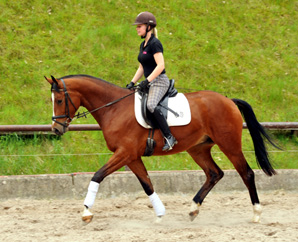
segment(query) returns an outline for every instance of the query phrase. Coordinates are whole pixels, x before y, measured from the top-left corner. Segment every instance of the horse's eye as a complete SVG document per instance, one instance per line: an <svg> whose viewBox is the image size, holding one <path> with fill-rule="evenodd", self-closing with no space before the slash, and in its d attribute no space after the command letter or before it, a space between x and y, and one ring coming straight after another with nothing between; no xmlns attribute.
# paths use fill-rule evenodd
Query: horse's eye
<svg viewBox="0 0 298 242"><path fill-rule="evenodd" d="M59 105L62 104L62 100L57 100L57 102Z"/></svg>

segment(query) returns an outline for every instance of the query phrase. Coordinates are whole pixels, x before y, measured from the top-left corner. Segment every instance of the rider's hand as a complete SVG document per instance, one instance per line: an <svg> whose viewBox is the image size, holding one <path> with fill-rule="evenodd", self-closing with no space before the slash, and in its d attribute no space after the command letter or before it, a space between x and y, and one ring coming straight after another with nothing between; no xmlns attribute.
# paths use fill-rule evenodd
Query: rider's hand
<svg viewBox="0 0 298 242"><path fill-rule="evenodd" d="M149 86L149 81L146 79L139 84L139 88L143 91L147 89Z"/></svg>
<svg viewBox="0 0 298 242"><path fill-rule="evenodd" d="M130 83L126 85L127 90L128 89L132 89L134 87L135 83L131 82Z"/></svg>

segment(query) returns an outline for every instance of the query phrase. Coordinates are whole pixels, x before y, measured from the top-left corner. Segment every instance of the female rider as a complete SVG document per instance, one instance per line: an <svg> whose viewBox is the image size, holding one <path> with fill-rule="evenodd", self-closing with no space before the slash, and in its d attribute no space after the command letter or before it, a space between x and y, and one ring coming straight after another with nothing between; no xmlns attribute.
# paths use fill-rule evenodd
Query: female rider
<svg viewBox="0 0 298 242"><path fill-rule="evenodd" d="M146 79L139 84L139 88L143 89L149 88L147 107L149 111L153 114L164 137L166 142L162 150L164 151L168 151L172 149L174 145L178 143L173 135L172 135L166 120L158 104L169 88L169 80L166 74L163 53L163 46L157 37L156 24L156 19L152 13L148 12L141 12L136 18L134 25L136 25L137 34L144 40L140 46L140 51L138 56L139 66L131 82L127 85L127 89L131 89L137 81L141 79L144 75Z"/></svg>

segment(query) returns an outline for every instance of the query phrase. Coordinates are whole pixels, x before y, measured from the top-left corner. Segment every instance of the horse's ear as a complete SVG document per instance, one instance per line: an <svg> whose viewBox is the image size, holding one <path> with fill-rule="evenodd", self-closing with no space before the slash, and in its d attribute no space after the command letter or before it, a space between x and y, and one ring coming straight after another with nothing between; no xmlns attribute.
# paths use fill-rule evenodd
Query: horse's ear
<svg viewBox="0 0 298 242"><path fill-rule="evenodd" d="M56 78L51 75L52 80L58 87L58 83L56 79L54 79Z"/></svg>
<svg viewBox="0 0 298 242"><path fill-rule="evenodd" d="M48 78L45 76L44 77L52 86L53 82L52 79Z"/></svg>
<svg viewBox="0 0 298 242"><path fill-rule="evenodd" d="M50 77L53 79L48 78L45 76L43 77L52 85L54 83L58 85L58 83L56 79L52 76Z"/></svg>

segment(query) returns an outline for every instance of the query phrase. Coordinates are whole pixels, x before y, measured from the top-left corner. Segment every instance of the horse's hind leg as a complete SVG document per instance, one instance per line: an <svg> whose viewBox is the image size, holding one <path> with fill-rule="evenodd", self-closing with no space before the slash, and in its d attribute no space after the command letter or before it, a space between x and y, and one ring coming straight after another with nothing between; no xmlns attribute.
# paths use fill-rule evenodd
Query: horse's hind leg
<svg viewBox="0 0 298 242"><path fill-rule="evenodd" d="M223 147L219 145L219 147L225 154L233 164L235 168L241 177L249 192L252 204L253 204L253 209L254 213L253 222L259 222L262 211L257 192L255 182L255 178L253 170L251 169L246 160L241 150L241 149L237 151L237 149L230 150L230 149L225 146Z"/></svg>
<svg viewBox="0 0 298 242"><path fill-rule="evenodd" d="M150 179L146 169L141 159L141 158L138 159L129 163L128 166L131 170L136 176L140 182L146 194L148 195L156 214L157 218L156 222L160 222L163 215L164 217L165 213L165 208L163 204L156 193L154 191L153 186Z"/></svg>
<svg viewBox="0 0 298 242"><path fill-rule="evenodd" d="M187 151L195 161L203 170L205 173L206 177L206 181L198 192L193 199L193 202L191 206L191 212L189 213L191 221L193 221L197 216L199 212L199 207L202 203L205 198L210 191L215 185L223 176L224 174L222 170L218 167L211 156L211 149L214 144L215 143L209 143L205 142L207 143L200 144L191 148Z"/></svg>

